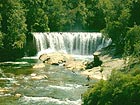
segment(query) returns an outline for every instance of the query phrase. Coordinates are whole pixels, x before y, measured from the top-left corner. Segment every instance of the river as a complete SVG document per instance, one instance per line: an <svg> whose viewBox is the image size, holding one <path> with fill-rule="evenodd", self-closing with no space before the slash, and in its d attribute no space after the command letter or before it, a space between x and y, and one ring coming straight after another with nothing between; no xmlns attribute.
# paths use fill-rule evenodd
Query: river
<svg viewBox="0 0 140 105"><path fill-rule="evenodd" d="M86 83L87 85L89 82L93 82L94 83L95 81L88 81L85 76L80 75L79 71L74 73L71 71L66 69L62 66L46 65L45 68L41 69L33 69L32 66L36 63L38 63L37 59L28 59L23 58L25 59L21 59L14 62L4 62L0 63L0 105L81 105L82 103L81 98L81 94L85 92L87 89ZM36 76L37 77L41 76L44 78L38 79L32 78Z"/></svg>

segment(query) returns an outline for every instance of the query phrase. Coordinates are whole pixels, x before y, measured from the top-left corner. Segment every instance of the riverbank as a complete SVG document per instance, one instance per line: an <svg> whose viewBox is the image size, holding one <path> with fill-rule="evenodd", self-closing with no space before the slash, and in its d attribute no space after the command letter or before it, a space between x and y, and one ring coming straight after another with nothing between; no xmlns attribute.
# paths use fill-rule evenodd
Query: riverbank
<svg viewBox="0 0 140 105"><path fill-rule="evenodd" d="M63 66L67 69L72 71L73 72L78 72L76 71L80 72L81 75L88 76L92 79L102 79L107 80L107 79L110 75L112 71L112 70L116 69L120 69L120 68L124 67L125 63L124 59L122 58L115 57L111 55L109 55L109 53L102 54L102 52L97 52L99 53L99 57L103 62L103 64L99 67L95 67L91 69L85 69L85 63L89 62L88 61L82 60L78 60L74 58L70 55L66 54L58 53L45 54L41 55L40 60L43 60L41 61L45 63L36 64L36 65L32 67L35 68L40 68L45 67L45 64L47 64Z"/></svg>
<svg viewBox="0 0 140 105"><path fill-rule="evenodd" d="M100 57L100 58L103 62L102 66L100 67L95 67L91 69L89 69L82 71L81 72L82 75L88 76L92 79L102 79L107 80L107 79L110 75L112 71L112 70L119 69L123 67L124 67L125 63L124 65L125 61L121 58L113 58L107 54L103 55L98 56Z"/></svg>

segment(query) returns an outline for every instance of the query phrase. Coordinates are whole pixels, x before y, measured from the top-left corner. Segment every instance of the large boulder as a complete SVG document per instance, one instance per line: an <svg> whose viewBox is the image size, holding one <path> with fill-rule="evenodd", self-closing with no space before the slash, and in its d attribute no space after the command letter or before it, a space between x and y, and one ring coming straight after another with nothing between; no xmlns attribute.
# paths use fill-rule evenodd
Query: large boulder
<svg viewBox="0 0 140 105"><path fill-rule="evenodd" d="M73 57L68 54L56 52L53 53L43 54L38 58L44 63L45 63L53 65L58 65L66 62L70 60L74 60Z"/></svg>
<svg viewBox="0 0 140 105"><path fill-rule="evenodd" d="M45 63L53 65L62 65L66 67L67 69L72 70L84 70L86 66L85 67L85 62L84 62L80 60L75 60L71 55L63 53L55 52L53 53L43 54L38 58L44 63Z"/></svg>
<svg viewBox="0 0 140 105"><path fill-rule="evenodd" d="M65 67L69 69L70 70L85 70L85 66L86 68L85 63L86 62L80 61L72 60L67 62L66 61Z"/></svg>

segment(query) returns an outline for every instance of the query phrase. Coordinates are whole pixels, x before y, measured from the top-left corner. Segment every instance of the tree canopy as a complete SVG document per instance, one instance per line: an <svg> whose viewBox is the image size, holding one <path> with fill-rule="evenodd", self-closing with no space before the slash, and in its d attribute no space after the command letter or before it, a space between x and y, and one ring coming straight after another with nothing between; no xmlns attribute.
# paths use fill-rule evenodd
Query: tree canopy
<svg viewBox="0 0 140 105"><path fill-rule="evenodd" d="M139 41L135 41L135 48L130 45L132 41L128 39L136 33L130 34L134 27L136 31L137 30L136 26L139 27L140 23L140 19L139 21L140 16L139 12L140 6L140 0L84 0L5 0L7 1L1 0L0 3L0 25L1 23L0 30L1 30L0 35L0 49L4 48L12 50L16 48L19 49L23 49L25 46L25 42L27 41L31 41L29 40L30 36L30 33L35 32L62 32L69 31L67 32L76 31L90 31L94 32L97 31L101 31L106 37L110 37L112 40L112 46L113 44L116 50L116 54L125 54L123 53L131 54L137 51L133 51L139 49L138 45ZM137 36L139 36L139 33L137 33Z"/></svg>

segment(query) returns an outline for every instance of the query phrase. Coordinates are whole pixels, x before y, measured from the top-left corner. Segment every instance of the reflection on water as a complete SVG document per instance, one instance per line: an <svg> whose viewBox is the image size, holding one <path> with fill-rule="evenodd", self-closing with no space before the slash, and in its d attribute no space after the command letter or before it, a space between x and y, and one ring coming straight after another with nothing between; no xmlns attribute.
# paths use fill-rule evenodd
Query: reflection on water
<svg viewBox="0 0 140 105"><path fill-rule="evenodd" d="M23 58L25 59L19 60L16 62L8 62L0 63L0 105L81 105L81 94L88 88L84 85L88 82L85 77L81 76L78 72L75 74L68 70L65 70L64 67L46 65L46 67L42 69L33 69L32 67L35 63L39 62L35 59L27 59Z"/></svg>

